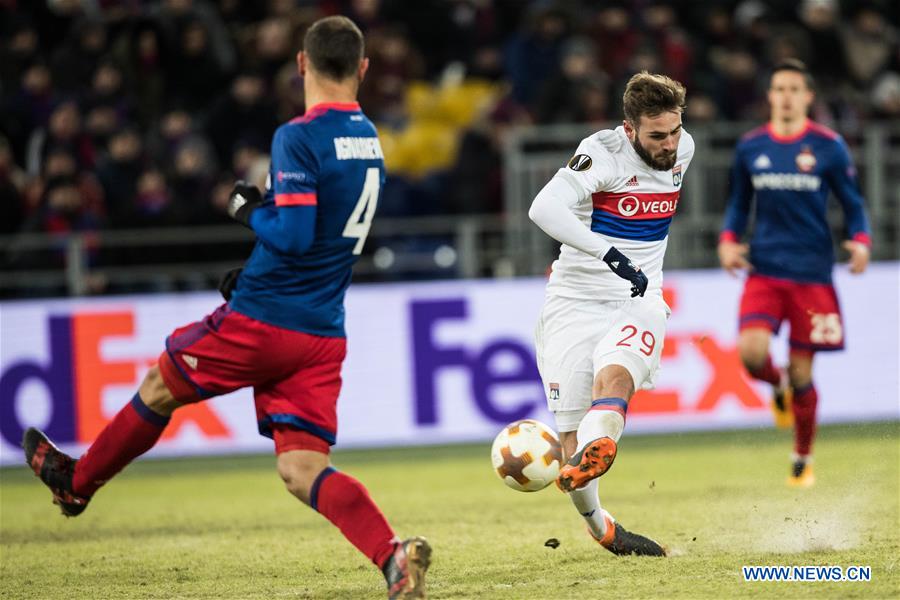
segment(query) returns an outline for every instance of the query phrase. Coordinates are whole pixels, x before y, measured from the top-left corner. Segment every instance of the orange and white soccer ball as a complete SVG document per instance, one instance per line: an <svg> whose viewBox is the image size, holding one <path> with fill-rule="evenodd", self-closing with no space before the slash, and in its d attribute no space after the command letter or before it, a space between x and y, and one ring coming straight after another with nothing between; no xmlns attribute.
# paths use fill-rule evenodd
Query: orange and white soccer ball
<svg viewBox="0 0 900 600"><path fill-rule="evenodd" d="M538 491L553 483L558 476L562 460L561 448L557 435L550 427L536 420L527 419L514 422L508 425L496 436L491 449L492 464L496 472L506 485L515 490L526 492Z"/></svg>

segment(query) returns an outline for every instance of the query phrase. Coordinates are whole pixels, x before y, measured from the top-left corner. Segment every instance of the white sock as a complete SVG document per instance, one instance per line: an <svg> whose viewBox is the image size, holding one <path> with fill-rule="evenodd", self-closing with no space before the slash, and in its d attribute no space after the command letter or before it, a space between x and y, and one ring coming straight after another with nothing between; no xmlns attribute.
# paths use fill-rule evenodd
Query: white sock
<svg viewBox="0 0 900 600"><path fill-rule="evenodd" d="M605 534L607 528L598 496L598 479L594 479L588 483L585 487L573 491L568 494L576 508L585 520L594 537L601 539Z"/></svg>
<svg viewBox="0 0 900 600"><path fill-rule="evenodd" d="M625 422L624 416L616 410L601 410L593 409L588 411L582 419L577 430L578 450L580 450L589 442L601 437L608 437L618 443L624 428Z"/></svg>

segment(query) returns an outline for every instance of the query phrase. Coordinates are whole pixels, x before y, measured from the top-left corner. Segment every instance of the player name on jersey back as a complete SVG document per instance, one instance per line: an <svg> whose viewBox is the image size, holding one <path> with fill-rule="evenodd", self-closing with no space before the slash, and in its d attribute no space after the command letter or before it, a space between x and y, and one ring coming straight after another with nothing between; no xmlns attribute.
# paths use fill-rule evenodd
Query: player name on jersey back
<svg viewBox="0 0 900 600"><path fill-rule="evenodd" d="M335 137L334 142L337 160L360 159L358 160L379 159L384 158L381 146L377 137Z"/></svg>

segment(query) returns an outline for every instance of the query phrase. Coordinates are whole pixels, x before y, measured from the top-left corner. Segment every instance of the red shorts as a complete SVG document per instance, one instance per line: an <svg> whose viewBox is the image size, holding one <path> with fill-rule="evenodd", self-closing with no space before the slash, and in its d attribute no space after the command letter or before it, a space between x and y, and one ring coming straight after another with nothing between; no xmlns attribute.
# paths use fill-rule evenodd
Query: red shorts
<svg viewBox="0 0 900 600"><path fill-rule="evenodd" d="M740 304L740 329L756 327L768 328L774 333L778 332L782 321L787 320L790 325L790 347L795 350L818 351L839 350L844 347L844 333L840 309L834 286L830 284L802 283L760 275L751 275L746 282Z"/></svg>
<svg viewBox="0 0 900 600"><path fill-rule="evenodd" d="M346 339L342 337L323 337L286 329L261 322L231 310L226 303L200 321L177 329L166 339L166 351L160 355L159 366L164 381L176 400L185 403L195 402L246 387L253 386L259 433L273 438L273 428L307 432L331 445L335 444L337 424L336 404L341 386L341 368L346 352ZM299 447L290 439L281 439L295 449Z"/></svg>

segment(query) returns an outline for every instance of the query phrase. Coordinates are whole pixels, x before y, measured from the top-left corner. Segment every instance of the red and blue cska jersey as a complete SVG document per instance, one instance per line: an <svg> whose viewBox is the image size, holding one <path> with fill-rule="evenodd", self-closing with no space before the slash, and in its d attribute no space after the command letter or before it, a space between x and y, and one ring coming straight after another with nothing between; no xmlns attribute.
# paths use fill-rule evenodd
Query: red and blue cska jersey
<svg viewBox="0 0 900 600"><path fill-rule="evenodd" d="M375 128L356 103L332 103L315 105L303 115L279 127L272 140L271 163L264 204L251 214L250 224L257 237L256 245L241 274L230 303L231 308L254 319L284 328L322 336L345 337L343 299L351 278L351 272L368 234L385 177L383 156Z"/></svg>
<svg viewBox="0 0 900 600"><path fill-rule="evenodd" d="M756 197L755 222L750 243L750 260L757 274L800 282L831 283L834 259L832 239L826 216L829 189L839 199L845 215L849 238L870 245L870 231L856 179L856 174L846 143L836 132L809 120L801 134L788 138L777 136L768 124L746 134L737 146L731 176L731 188L721 240L738 241L748 225L752 198Z"/></svg>

